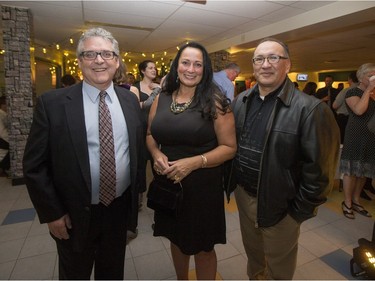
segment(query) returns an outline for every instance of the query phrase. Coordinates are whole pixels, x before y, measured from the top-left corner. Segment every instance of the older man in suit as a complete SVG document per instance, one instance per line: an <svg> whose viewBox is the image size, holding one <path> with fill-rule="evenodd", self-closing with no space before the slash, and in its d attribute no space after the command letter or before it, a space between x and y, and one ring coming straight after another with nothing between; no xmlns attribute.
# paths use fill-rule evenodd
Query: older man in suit
<svg viewBox="0 0 375 281"><path fill-rule="evenodd" d="M137 214L138 192L135 185L144 134L144 127L137 98L127 90L113 85L112 79L119 65L119 48L117 40L107 31L101 28L94 28L85 32L81 37L77 47L78 63L84 78L83 82L68 88L53 90L44 94L38 99L31 128L24 155L24 175L29 193L41 223L47 223L52 237L56 241L59 259L59 279L89 279L95 264L95 268L94 279L123 279L126 242L127 222L130 216ZM106 140L102 140L104 131L107 131ZM106 121L101 121L103 116L107 117Z"/></svg>

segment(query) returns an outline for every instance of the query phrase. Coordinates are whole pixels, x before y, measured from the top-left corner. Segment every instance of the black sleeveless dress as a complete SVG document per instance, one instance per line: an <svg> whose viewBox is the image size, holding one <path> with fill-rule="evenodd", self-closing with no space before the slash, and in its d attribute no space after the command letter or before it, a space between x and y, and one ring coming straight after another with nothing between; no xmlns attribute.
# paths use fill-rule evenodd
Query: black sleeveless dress
<svg viewBox="0 0 375 281"><path fill-rule="evenodd" d="M183 205L181 214L177 219L159 212L155 212L155 218L154 236L163 236L179 247L184 254L193 255L203 251L211 251L216 243L226 244L226 236L224 202L224 194L222 184L222 166L211 168L197 169L182 180L183 194ZM161 147L161 151L167 156L169 161L203 154L217 147L217 141L213 121L203 119L200 111L194 108L190 108L179 114L171 113L170 106L173 96L160 93L158 107L151 126L152 136Z"/></svg>

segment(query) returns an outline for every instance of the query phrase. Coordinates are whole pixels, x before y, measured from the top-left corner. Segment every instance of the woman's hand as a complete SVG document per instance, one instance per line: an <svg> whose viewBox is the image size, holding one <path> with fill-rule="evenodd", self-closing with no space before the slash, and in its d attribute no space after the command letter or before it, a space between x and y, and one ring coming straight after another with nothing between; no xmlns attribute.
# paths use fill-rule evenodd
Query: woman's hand
<svg viewBox="0 0 375 281"><path fill-rule="evenodd" d="M185 158L174 161L172 161L168 162L169 166L168 168L164 170L163 174L164 174L170 179L174 181L174 183L178 183L180 182L194 170L195 170L201 167L201 161L202 161L200 156L195 156L193 157Z"/></svg>
<svg viewBox="0 0 375 281"><path fill-rule="evenodd" d="M169 167L168 160L167 156L161 152L159 151L158 151L153 158L154 159L154 163L153 167L155 171L158 175L163 175L165 174L165 170Z"/></svg>
<svg viewBox="0 0 375 281"><path fill-rule="evenodd" d="M153 90L157 88L160 88L160 85L156 83L153 82L148 85L150 90Z"/></svg>

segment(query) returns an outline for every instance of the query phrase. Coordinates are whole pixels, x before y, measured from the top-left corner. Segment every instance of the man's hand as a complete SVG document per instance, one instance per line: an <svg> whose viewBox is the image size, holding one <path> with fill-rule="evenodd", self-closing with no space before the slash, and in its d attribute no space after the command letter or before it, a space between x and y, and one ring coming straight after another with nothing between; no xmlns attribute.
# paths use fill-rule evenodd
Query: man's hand
<svg viewBox="0 0 375 281"><path fill-rule="evenodd" d="M59 219L49 223L48 224L49 231L57 238L66 240L69 239L69 235L67 229L71 229L72 227L70 218L68 214L65 215Z"/></svg>

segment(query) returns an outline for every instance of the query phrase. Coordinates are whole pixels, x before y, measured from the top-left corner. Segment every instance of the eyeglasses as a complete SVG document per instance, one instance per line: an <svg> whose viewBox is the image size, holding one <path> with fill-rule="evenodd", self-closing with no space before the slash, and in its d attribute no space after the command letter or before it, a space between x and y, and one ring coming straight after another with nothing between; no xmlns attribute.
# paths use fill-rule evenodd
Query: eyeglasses
<svg viewBox="0 0 375 281"><path fill-rule="evenodd" d="M280 59L288 59L288 57L285 57L277 55L271 55L267 57L261 57L261 56L253 58L252 60L255 65L262 65L265 61L267 58L268 63L273 64L279 63Z"/></svg>
<svg viewBox="0 0 375 281"><path fill-rule="evenodd" d="M117 54L113 51L105 51L107 50L99 52L93 51L85 51L81 52L80 56L87 60L95 60L99 54L104 60L110 60L114 59L115 55L117 58Z"/></svg>

